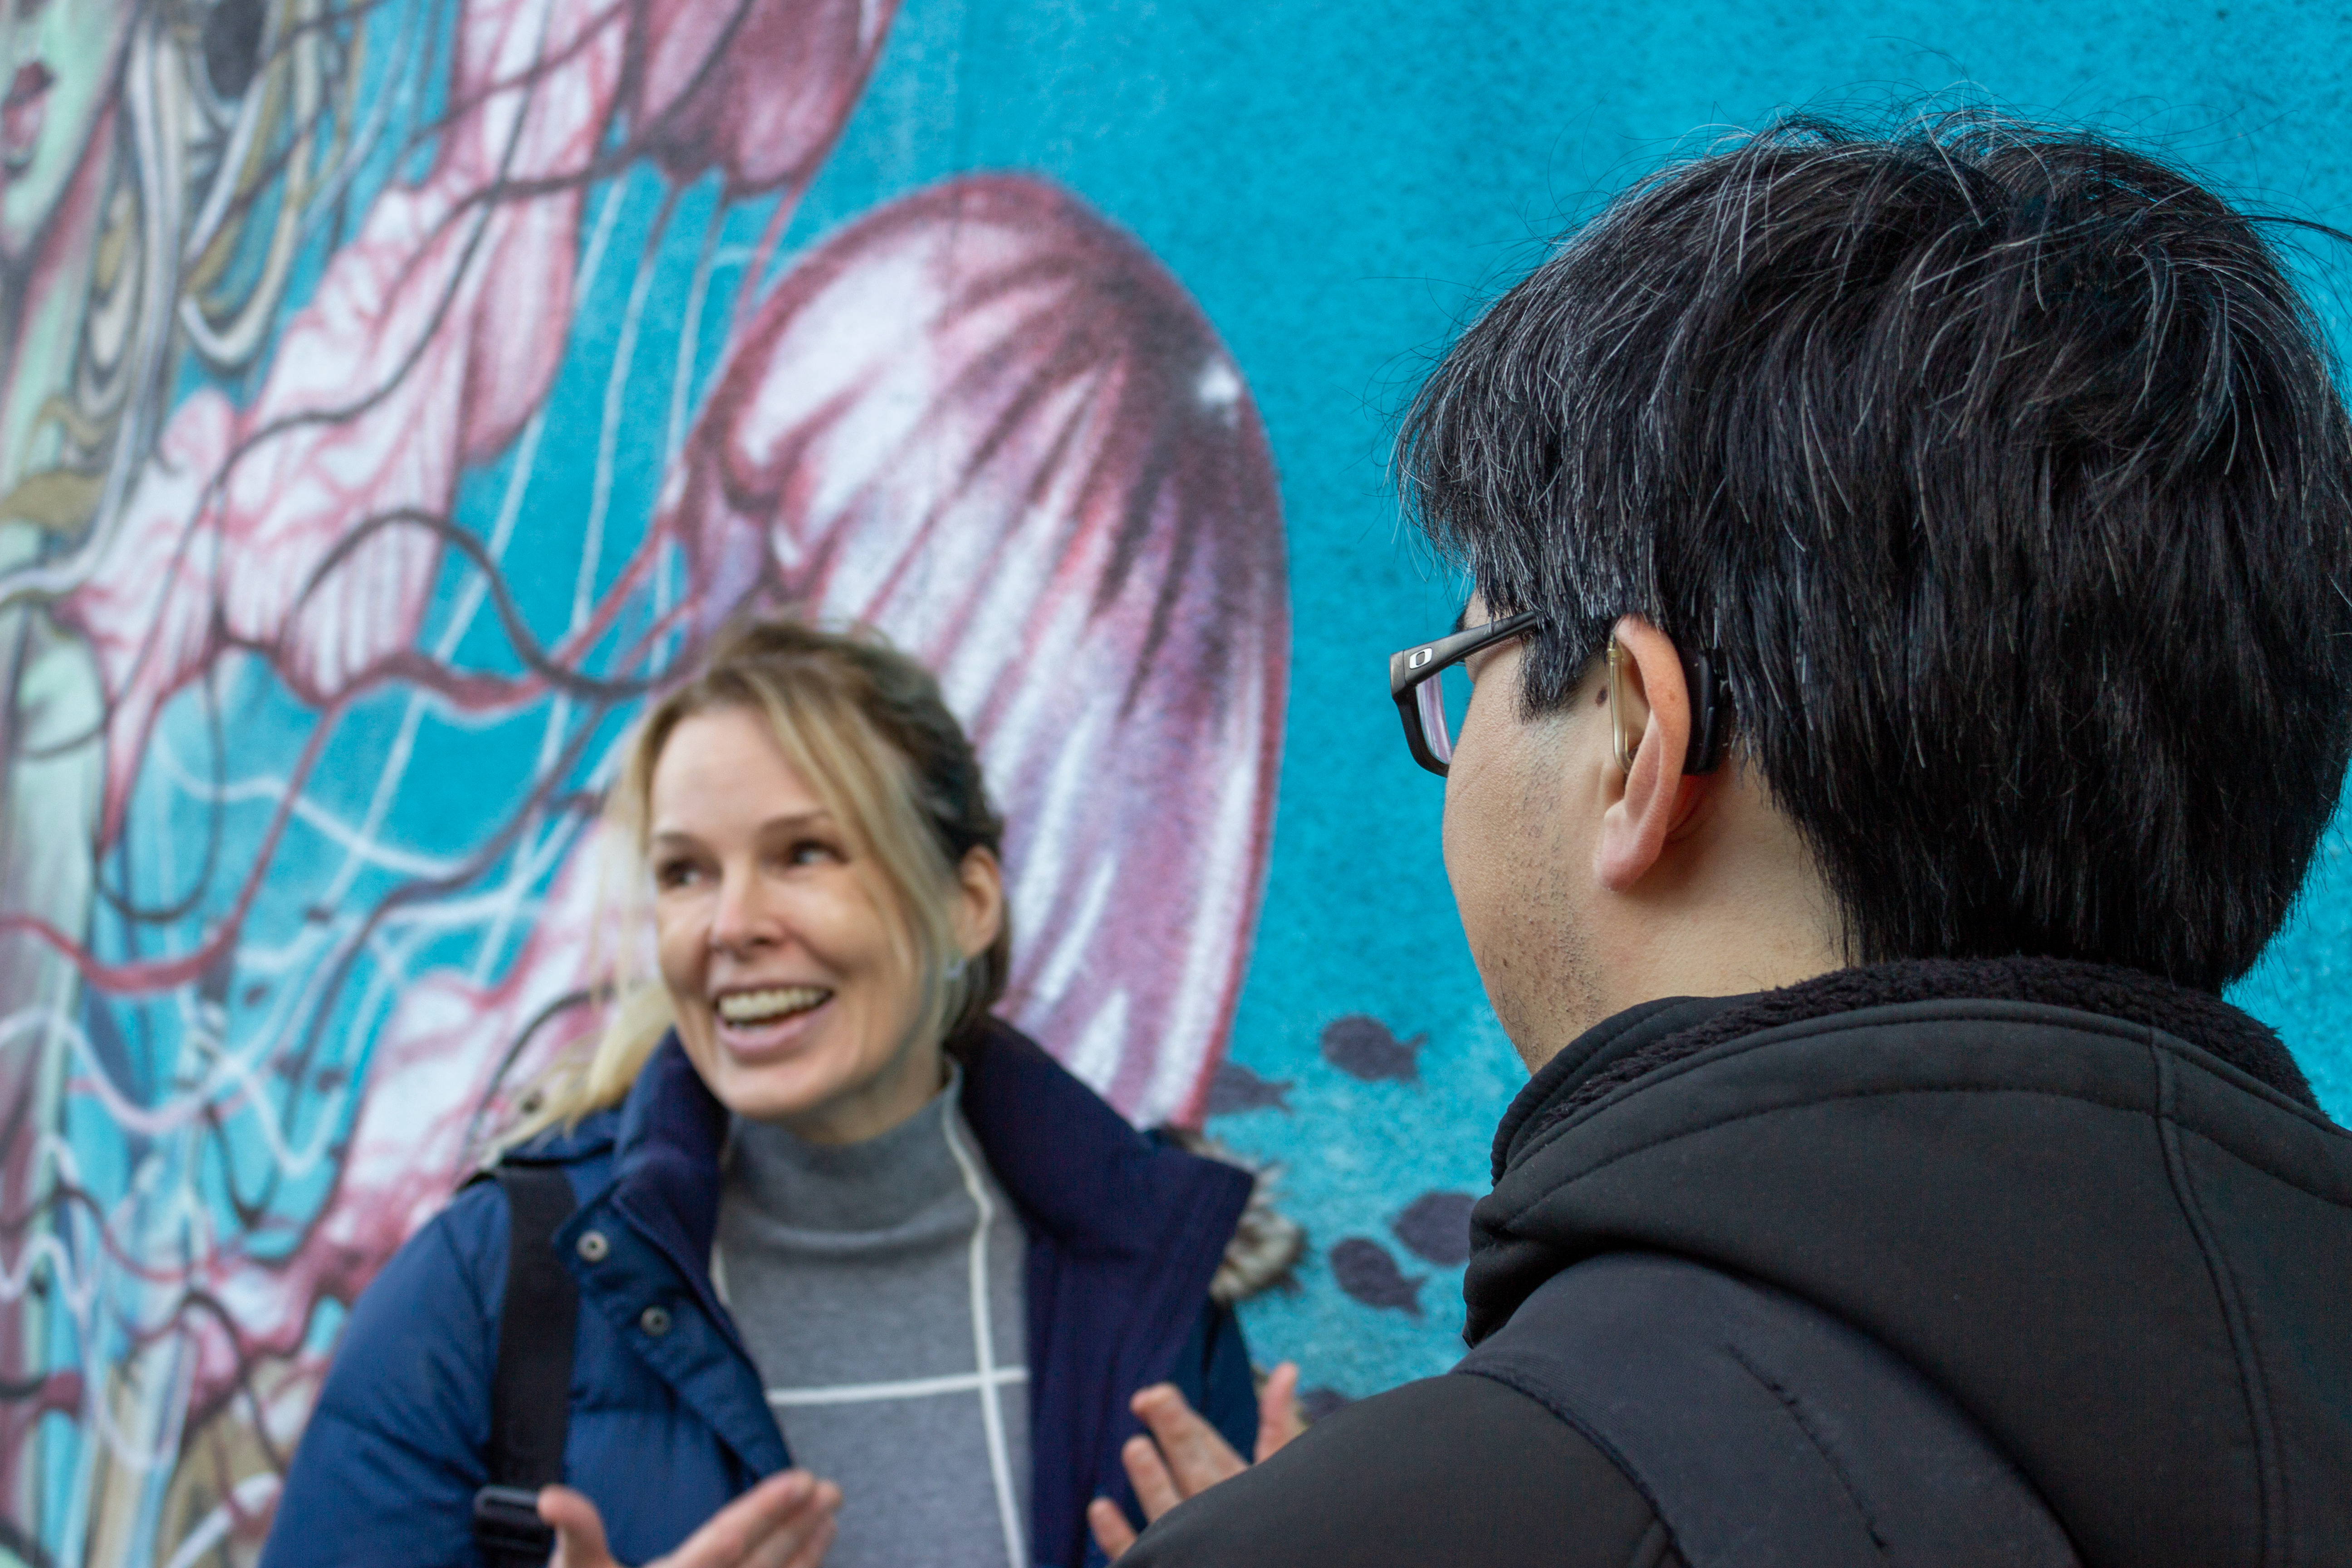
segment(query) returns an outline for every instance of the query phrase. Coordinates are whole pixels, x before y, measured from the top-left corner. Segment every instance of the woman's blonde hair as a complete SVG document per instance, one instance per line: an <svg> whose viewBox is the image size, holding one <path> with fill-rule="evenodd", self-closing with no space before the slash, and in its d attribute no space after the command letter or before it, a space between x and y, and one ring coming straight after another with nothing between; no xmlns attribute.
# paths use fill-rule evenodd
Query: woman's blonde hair
<svg viewBox="0 0 2352 1568"><path fill-rule="evenodd" d="M1003 991L1010 970L1010 914L985 952L966 961L952 927L961 866L974 847L1000 856L1003 825L989 801L975 752L929 672L868 628L833 633L789 619L751 621L721 635L698 673L652 705L629 742L623 770L605 801L608 900L632 930L647 897L645 860L653 777L663 751L681 722L699 713L732 709L764 716L782 752L840 825L855 863L872 868L874 890L927 992L916 1027L961 1053ZM501 1146L620 1101L674 1020L669 995L657 976L623 973L615 975L611 1016L592 1053L556 1066L533 1108Z"/></svg>

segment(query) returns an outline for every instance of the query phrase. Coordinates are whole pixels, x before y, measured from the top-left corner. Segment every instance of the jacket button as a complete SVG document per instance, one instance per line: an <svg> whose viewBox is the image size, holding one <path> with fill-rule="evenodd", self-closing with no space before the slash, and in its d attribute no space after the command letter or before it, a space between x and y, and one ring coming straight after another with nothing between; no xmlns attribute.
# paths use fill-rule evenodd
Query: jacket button
<svg viewBox="0 0 2352 1568"><path fill-rule="evenodd" d="M591 1229L583 1232L578 1238L574 1247L578 1256L591 1264L601 1262L609 1255L610 1246L607 1237L600 1230Z"/></svg>
<svg viewBox="0 0 2352 1568"><path fill-rule="evenodd" d="M648 1305L642 1312L639 1319L640 1327L647 1335L657 1338L667 1334L672 1327L671 1314L664 1308L658 1305Z"/></svg>

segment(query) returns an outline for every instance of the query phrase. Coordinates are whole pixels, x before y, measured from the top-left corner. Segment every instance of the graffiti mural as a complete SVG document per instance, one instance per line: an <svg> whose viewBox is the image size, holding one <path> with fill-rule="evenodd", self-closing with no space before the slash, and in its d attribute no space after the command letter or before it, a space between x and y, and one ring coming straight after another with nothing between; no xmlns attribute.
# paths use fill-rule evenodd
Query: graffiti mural
<svg viewBox="0 0 2352 1568"><path fill-rule="evenodd" d="M1009 1010L1136 1121L1198 1121L1218 1074L1264 882L1290 647L1283 530L1266 443L1243 376L1181 283L1069 192L1018 174L960 174L803 241L790 226L890 35L894 0L0 0L0 1549L28 1562L181 1564L251 1559L347 1305L403 1238L436 1208L541 1072L594 1032L603 987L635 946L600 888L596 796L630 713L734 614L781 607L875 625L939 668L1005 807L1018 960Z"/></svg>

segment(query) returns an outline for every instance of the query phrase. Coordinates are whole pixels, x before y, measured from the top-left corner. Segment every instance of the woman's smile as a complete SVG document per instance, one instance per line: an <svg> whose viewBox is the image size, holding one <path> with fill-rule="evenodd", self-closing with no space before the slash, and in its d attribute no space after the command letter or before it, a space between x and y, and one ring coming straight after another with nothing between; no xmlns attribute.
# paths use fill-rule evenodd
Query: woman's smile
<svg viewBox="0 0 2352 1568"><path fill-rule="evenodd" d="M718 1041L730 1054L746 1061L779 1058L801 1048L832 1017L833 989L816 984L784 984L722 991L711 999Z"/></svg>

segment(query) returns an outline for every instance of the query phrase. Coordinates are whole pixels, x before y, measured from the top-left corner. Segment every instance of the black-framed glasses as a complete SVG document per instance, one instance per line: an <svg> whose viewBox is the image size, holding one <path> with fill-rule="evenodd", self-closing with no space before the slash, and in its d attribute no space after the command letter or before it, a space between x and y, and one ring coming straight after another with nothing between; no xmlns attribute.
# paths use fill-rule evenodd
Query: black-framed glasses
<svg viewBox="0 0 2352 1568"><path fill-rule="evenodd" d="M1448 773L1454 742L1469 701L1469 680L1460 667L1467 657L1492 645L1537 628L1545 618L1540 611L1528 611L1495 620L1392 655L1390 661L1391 691L1403 723L1408 746L1417 763L1441 777Z"/></svg>
<svg viewBox="0 0 2352 1568"><path fill-rule="evenodd" d="M1494 644L1537 629L1545 618L1541 611L1529 611L1495 620L1392 655L1389 663L1391 690L1413 759L1428 772L1445 777L1470 696L1469 679L1460 667L1469 656ZM1720 764L1729 739L1731 707L1727 662L1719 649L1679 653L1692 709L1692 725L1683 769L1687 775L1711 773ZM1640 737L1628 731L1625 720L1632 708L1622 694L1632 660L1612 636L1607 647L1608 690L1615 761L1630 773Z"/></svg>

